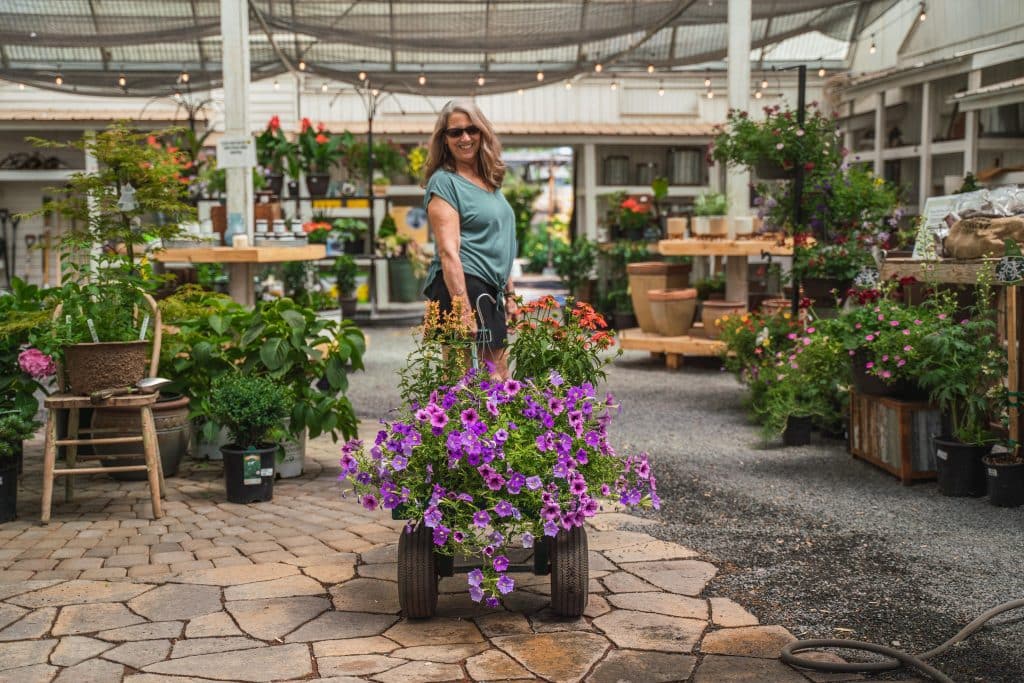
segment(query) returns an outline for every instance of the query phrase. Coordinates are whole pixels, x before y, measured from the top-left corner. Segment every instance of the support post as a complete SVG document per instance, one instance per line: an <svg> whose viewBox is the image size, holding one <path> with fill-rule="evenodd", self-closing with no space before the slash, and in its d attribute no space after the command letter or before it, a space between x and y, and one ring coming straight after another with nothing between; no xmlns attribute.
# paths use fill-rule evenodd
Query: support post
<svg viewBox="0 0 1024 683"><path fill-rule="evenodd" d="M794 234L804 233L803 201L804 173L803 164L796 164L793 186L794 208L793 207ZM798 66L798 90L797 119L798 125L801 129L805 123L806 105L806 65L802 64ZM800 296L800 282L795 269L793 269L792 287L791 310L794 320L798 320ZM794 263L796 263L798 253L801 248L794 238Z"/></svg>
<svg viewBox="0 0 1024 683"><path fill-rule="evenodd" d="M932 145L932 103L931 82L925 81L922 85L921 100L920 153L920 165L918 203L919 211L923 210L926 200L930 196L933 164L931 145Z"/></svg>
<svg viewBox="0 0 1024 683"><path fill-rule="evenodd" d="M965 113L964 148L963 171L964 177L969 173L976 173L978 161L978 110L970 110ZM968 77L968 90L974 90L981 87L982 82L980 69L976 69L969 72Z"/></svg>
<svg viewBox="0 0 1024 683"><path fill-rule="evenodd" d="M250 80L249 35L249 18L248 3L244 0L221 0L221 29L223 45L222 67L225 111L225 137L243 137L251 135L248 112L248 99ZM254 211L251 168L226 168L226 176L228 233L242 231L249 236L252 244ZM246 286L253 287L249 281Z"/></svg>
<svg viewBox="0 0 1024 683"><path fill-rule="evenodd" d="M731 109L749 110L750 96L751 0L729 0L728 5L728 101ZM728 229L730 238L735 237L735 220L737 216L749 214L749 189L750 175L748 169L726 166L726 191L728 202ZM729 256L726 265L726 300L747 302L748 297L746 256Z"/></svg>
<svg viewBox="0 0 1024 683"><path fill-rule="evenodd" d="M875 136L873 153L874 159L874 172L877 177L883 177L884 169L883 151L887 134L886 128L885 99L885 90L876 93L875 98L876 102L875 106L874 119Z"/></svg>

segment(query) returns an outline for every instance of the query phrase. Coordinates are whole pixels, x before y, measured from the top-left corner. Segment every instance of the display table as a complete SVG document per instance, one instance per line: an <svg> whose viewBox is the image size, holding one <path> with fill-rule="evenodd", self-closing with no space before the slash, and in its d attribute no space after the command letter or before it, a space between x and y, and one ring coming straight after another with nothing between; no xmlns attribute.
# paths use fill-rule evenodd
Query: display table
<svg viewBox="0 0 1024 683"><path fill-rule="evenodd" d="M229 291L232 299L251 308L255 303L253 281L256 264L318 260L326 257L326 246L319 244L299 246L212 247L175 248L162 250L154 253L151 258L164 263L175 262L198 263L221 263L227 267L229 278Z"/></svg>
<svg viewBox="0 0 1024 683"><path fill-rule="evenodd" d="M727 348L725 342L709 339L704 336L702 327L697 323L693 329L694 334L671 337L644 332L639 327L619 331L617 336L622 349L638 350L665 355L666 368L675 369L681 368L683 356L711 357L723 354Z"/></svg>

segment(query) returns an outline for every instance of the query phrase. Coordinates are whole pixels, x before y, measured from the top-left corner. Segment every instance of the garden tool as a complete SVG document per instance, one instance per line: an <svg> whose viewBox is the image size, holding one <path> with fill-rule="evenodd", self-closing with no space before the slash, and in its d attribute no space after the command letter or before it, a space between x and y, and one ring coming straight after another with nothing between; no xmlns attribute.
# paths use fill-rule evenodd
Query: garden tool
<svg viewBox="0 0 1024 683"><path fill-rule="evenodd" d="M171 380L157 377L148 377L140 380L133 386L129 386L107 389L96 391L90 394L90 402L94 404L98 404L114 396L125 395L136 393L154 393L171 382Z"/></svg>
<svg viewBox="0 0 1024 683"><path fill-rule="evenodd" d="M490 329L485 326L480 304L480 300L485 297L490 300L492 304L496 304L496 298L485 292L476 297L475 308L478 324L478 329L475 342L471 347L472 361L472 367L479 370L478 345L490 343L492 338Z"/></svg>

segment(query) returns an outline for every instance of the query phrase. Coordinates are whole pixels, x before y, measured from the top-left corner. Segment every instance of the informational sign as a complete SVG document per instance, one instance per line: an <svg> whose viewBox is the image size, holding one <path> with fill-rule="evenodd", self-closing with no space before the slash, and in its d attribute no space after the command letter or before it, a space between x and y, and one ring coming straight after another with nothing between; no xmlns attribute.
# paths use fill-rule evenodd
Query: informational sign
<svg viewBox="0 0 1024 683"><path fill-rule="evenodd" d="M927 198L923 213L924 219L916 235L913 259L926 260L934 259L941 253L939 246L949 231L949 227L945 224L945 218L951 211L957 199L957 195L947 195Z"/></svg>
<svg viewBox="0 0 1024 683"><path fill-rule="evenodd" d="M218 141L217 148L217 168L248 168L256 166L256 147L254 139L250 136L245 137L239 136L235 137L225 136Z"/></svg>

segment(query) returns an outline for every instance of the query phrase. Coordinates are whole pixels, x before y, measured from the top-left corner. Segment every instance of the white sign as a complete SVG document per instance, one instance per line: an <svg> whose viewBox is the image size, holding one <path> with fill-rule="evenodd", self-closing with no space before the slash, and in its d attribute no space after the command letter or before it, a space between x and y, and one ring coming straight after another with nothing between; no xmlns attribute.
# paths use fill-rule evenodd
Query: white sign
<svg viewBox="0 0 1024 683"><path fill-rule="evenodd" d="M250 168L256 166L256 147L254 139L250 136L246 137L230 137L226 136L218 141L217 148L217 168Z"/></svg>

